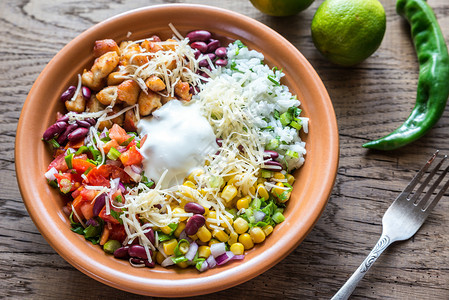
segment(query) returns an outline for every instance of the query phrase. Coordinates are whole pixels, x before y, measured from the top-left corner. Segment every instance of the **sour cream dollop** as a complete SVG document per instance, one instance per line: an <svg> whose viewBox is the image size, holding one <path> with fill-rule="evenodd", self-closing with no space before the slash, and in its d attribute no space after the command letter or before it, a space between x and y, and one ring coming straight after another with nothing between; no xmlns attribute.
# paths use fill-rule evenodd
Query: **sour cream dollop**
<svg viewBox="0 0 449 300"><path fill-rule="evenodd" d="M203 166L207 155L216 152L218 148L213 130L206 118L201 113L199 105L194 103L190 104L184 104L177 100L171 100L153 113L153 117L141 119L137 125L140 136L147 134L147 138L140 150L140 152L144 158L143 163L145 176L153 180L157 183L166 169L168 171L161 184L161 188L167 188L174 185L179 185L183 183L184 178L188 176L193 169Z"/></svg>

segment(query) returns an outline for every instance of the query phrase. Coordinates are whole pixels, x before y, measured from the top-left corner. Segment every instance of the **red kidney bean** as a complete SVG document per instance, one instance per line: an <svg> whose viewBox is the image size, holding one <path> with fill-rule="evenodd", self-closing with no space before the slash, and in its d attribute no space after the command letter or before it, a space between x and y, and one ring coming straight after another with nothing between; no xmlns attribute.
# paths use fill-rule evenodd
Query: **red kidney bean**
<svg viewBox="0 0 449 300"><path fill-rule="evenodd" d="M271 167L266 169L268 170L273 171L279 171L283 170L283 168L282 164L276 161L271 160L269 161L264 162L265 166L266 165Z"/></svg>
<svg viewBox="0 0 449 300"><path fill-rule="evenodd" d="M116 250L115 250L113 254L115 258L122 259L128 259L129 257L128 251L129 247L130 246L123 246L125 247L121 247Z"/></svg>
<svg viewBox="0 0 449 300"><path fill-rule="evenodd" d="M144 261L146 267L152 268L155 267L155 263L154 259L152 262L150 262L147 260Z"/></svg>
<svg viewBox="0 0 449 300"><path fill-rule="evenodd" d="M215 50L221 46L221 44L219 40L216 40L212 39L207 45L207 52L212 53L214 53Z"/></svg>
<svg viewBox="0 0 449 300"><path fill-rule="evenodd" d="M192 42L199 41L204 41L202 42L209 40L211 37L211 33L205 30L196 30L188 33L186 37Z"/></svg>
<svg viewBox="0 0 449 300"><path fill-rule="evenodd" d="M207 73L203 72L200 72L199 75L205 78L209 78L210 77Z"/></svg>
<svg viewBox="0 0 449 300"><path fill-rule="evenodd" d="M216 138L216 142L219 147L222 147L222 142L223 140L219 138Z"/></svg>
<svg viewBox="0 0 449 300"><path fill-rule="evenodd" d="M74 86L69 86L69 87L66 91L61 94L60 99L63 103L64 102L68 100L73 97L74 94L76 90L76 87Z"/></svg>
<svg viewBox="0 0 449 300"><path fill-rule="evenodd" d="M201 51L197 49L195 49L194 54L195 59L198 59L201 54Z"/></svg>
<svg viewBox="0 0 449 300"><path fill-rule="evenodd" d="M95 200L95 202L93 208L93 214L94 216L98 216L101 211L105 205L106 195L103 193L102 192Z"/></svg>
<svg viewBox="0 0 449 300"><path fill-rule="evenodd" d="M71 132L67 137L69 141L78 141L85 137L88 133L90 131L86 128L80 127Z"/></svg>
<svg viewBox="0 0 449 300"><path fill-rule="evenodd" d="M93 126L96 124L96 120L93 118L87 118L84 120L88 122Z"/></svg>
<svg viewBox="0 0 449 300"><path fill-rule="evenodd" d="M225 67L228 63L227 59L218 59L215 61L215 65L218 66L220 66Z"/></svg>
<svg viewBox="0 0 449 300"><path fill-rule="evenodd" d="M275 151L271 150L265 150L263 155L264 159L277 159L279 157L279 153Z"/></svg>
<svg viewBox="0 0 449 300"><path fill-rule="evenodd" d="M239 145L238 148L240 152L244 152L244 147L241 145Z"/></svg>
<svg viewBox="0 0 449 300"><path fill-rule="evenodd" d="M218 57L222 58L226 58L227 56L227 51L225 47L220 47L215 50L215 55Z"/></svg>
<svg viewBox="0 0 449 300"><path fill-rule="evenodd" d="M99 225L97 220L96 220L92 218L88 220L87 219L86 224L87 226L91 226L95 227Z"/></svg>
<svg viewBox="0 0 449 300"><path fill-rule="evenodd" d="M193 235L197 233L198 229L204 225L205 223L205 218L204 216L199 214L196 214L189 218L189 219L184 230L187 235Z"/></svg>
<svg viewBox="0 0 449 300"><path fill-rule="evenodd" d="M148 259L148 257L144 247L140 245L133 245L129 247L128 252L128 253L131 257L143 259ZM151 249L150 251L150 255L152 255Z"/></svg>
<svg viewBox="0 0 449 300"><path fill-rule="evenodd" d="M202 53L207 53L208 51L208 47L206 43L205 42L197 41L199 42L194 42L190 45L191 47L191 48L199 50Z"/></svg>
<svg viewBox="0 0 449 300"><path fill-rule="evenodd" d="M88 87L84 86L83 86L81 90L82 92L83 97L87 100L90 99L91 95L91 91Z"/></svg>
<svg viewBox="0 0 449 300"><path fill-rule="evenodd" d="M201 205L197 203L193 202L190 202L185 204L184 209L186 212L203 215L205 212L205 208Z"/></svg>
<svg viewBox="0 0 449 300"><path fill-rule="evenodd" d="M69 124L63 133L57 138L57 142L60 144L63 144L67 139L68 135L76 129L78 128L78 125L76 124Z"/></svg>
<svg viewBox="0 0 449 300"><path fill-rule="evenodd" d="M69 117L66 115L64 115L58 119L57 122L67 122L69 121Z"/></svg>
<svg viewBox="0 0 449 300"><path fill-rule="evenodd" d="M142 259L136 258L132 258L131 257L130 262L135 265L140 265L145 264L145 261Z"/></svg>
<svg viewBox="0 0 449 300"><path fill-rule="evenodd" d="M84 127L87 128L91 127L91 123L87 122L89 121L83 120L76 120L76 122L80 127Z"/></svg>
<svg viewBox="0 0 449 300"><path fill-rule="evenodd" d="M198 62L199 66L201 67L205 67L209 66L208 60L204 57L203 59ZM208 53L204 55L210 56L209 57L212 62L216 57L215 54L211 53Z"/></svg>
<svg viewBox="0 0 449 300"><path fill-rule="evenodd" d="M43 139L47 141L55 137L62 132L68 127L68 123L59 121L49 127L44 133L43 135Z"/></svg>
<svg viewBox="0 0 449 300"><path fill-rule="evenodd" d="M145 233L145 235L154 246L155 243L155 237L154 232L152 228L150 228L148 232Z"/></svg>

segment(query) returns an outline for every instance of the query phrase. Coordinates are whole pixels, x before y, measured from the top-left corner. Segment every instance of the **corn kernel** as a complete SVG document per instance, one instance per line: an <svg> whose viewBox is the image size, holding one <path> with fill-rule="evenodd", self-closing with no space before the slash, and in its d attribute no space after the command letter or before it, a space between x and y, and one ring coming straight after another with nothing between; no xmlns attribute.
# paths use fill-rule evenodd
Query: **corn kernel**
<svg viewBox="0 0 449 300"><path fill-rule="evenodd" d="M220 218L220 226L226 229L228 226L224 221L225 218L226 220L232 227L233 223L233 219L226 215L222 215Z"/></svg>
<svg viewBox="0 0 449 300"><path fill-rule="evenodd" d="M286 175L287 180L290 185L293 185L294 181L295 181L295 177L293 175L289 174Z"/></svg>
<svg viewBox="0 0 449 300"><path fill-rule="evenodd" d="M249 188L249 192L251 195L255 195L256 191L256 187L253 186Z"/></svg>
<svg viewBox="0 0 449 300"><path fill-rule="evenodd" d="M205 225L206 223L207 228L212 229L211 225L216 225L216 212L214 211L208 211L210 212L204 215L207 215L206 221Z"/></svg>
<svg viewBox="0 0 449 300"><path fill-rule="evenodd" d="M210 231L204 226L203 226L199 228L196 234L198 238L199 239L203 242L209 242L212 236Z"/></svg>
<svg viewBox="0 0 449 300"><path fill-rule="evenodd" d="M257 185L257 192L260 198L264 198L265 200L269 199L269 195L267 190L263 184L264 183L261 183Z"/></svg>
<svg viewBox="0 0 449 300"><path fill-rule="evenodd" d="M230 246L230 250L233 254L238 255L242 255L244 252L245 247L244 246L242 243L236 242L238 243L235 243Z"/></svg>
<svg viewBox="0 0 449 300"><path fill-rule="evenodd" d="M194 241L198 240L198 236L196 234L194 235L190 235L189 238L190 238Z"/></svg>
<svg viewBox="0 0 449 300"><path fill-rule="evenodd" d="M193 170L189 175L188 174L187 181L189 181L193 183L197 184L197 182L195 178L196 177L200 176L200 175L204 174L204 171L201 169L197 169Z"/></svg>
<svg viewBox="0 0 449 300"><path fill-rule="evenodd" d="M227 184L223 189L223 190L221 194L221 198L222 198L227 202L231 201L237 194L237 189L234 185L230 184L232 185Z"/></svg>
<svg viewBox="0 0 449 300"><path fill-rule="evenodd" d="M286 190L282 189L284 186L285 185L281 182L277 182L279 183L276 183L276 186L280 188L273 188L272 193L273 195L277 197L283 193Z"/></svg>
<svg viewBox="0 0 449 300"><path fill-rule="evenodd" d="M185 186L189 187L193 189L196 189L196 185L191 181L186 181L182 184Z"/></svg>
<svg viewBox="0 0 449 300"><path fill-rule="evenodd" d="M249 226L247 221L240 217L234 221L234 222L233 226L235 230L238 234L242 234L246 232L247 231Z"/></svg>
<svg viewBox="0 0 449 300"><path fill-rule="evenodd" d="M262 229L265 234L265 236L266 236L270 235L273 231L273 227L270 225L266 225L266 226L262 228Z"/></svg>
<svg viewBox="0 0 449 300"><path fill-rule="evenodd" d="M227 182L228 185L233 185L237 182L241 180L241 175L237 175L239 174L232 176Z"/></svg>
<svg viewBox="0 0 449 300"><path fill-rule="evenodd" d="M266 182L266 179L261 177L258 178L256 183L258 184L262 184Z"/></svg>
<svg viewBox="0 0 449 300"><path fill-rule="evenodd" d="M159 264L163 264L161 263L165 260L165 256L162 253L158 251L156 255L156 262Z"/></svg>
<svg viewBox="0 0 449 300"><path fill-rule="evenodd" d="M198 247L198 256L203 258L207 258L211 255L211 251L209 246L203 246L205 245Z"/></svg>
<svg viewBox="0 0 449 300"><path fill-rule="evenodd" d="M229 238L229 236L222 230L215 229L212 233L212 236L217 239L221 242L227 242Z"/></svg>
<svg viewBox="0 0 449 300"><path fill-rule="evenodd" d="M238 235L235 231L229 234L228 244L231 245L235 243L237 243L238 239Z"/></svg>
<svg viewBox="0 0 449 300"><path fill-rule="evenodd" d="M236 206L238 210L245 209L247 209L249 206L251 199L251 197L249 196L245 196L237 201Z"/></svg>
<svg viewBox="0 0 449 300"><path fill-rule="evenodd" d="M180 207L177 207L173 209L173 214L184 214L186 213L184 209ZM186 216L182 217L179 217L179 219L181 222L187 220L188 217L184 217Z"/></svg>
<svg viewBox="0 0 449 300"><path fill-rule="evenodd" d="M207 216L209 213L209 208L205 206L203 206L205 210L205 213L203 215Z"/></svg>
<svg viewBox="0 0 449 300"><path fill-rule="evenodd" d="M171 228L167 225L165 226L160 228L163 233L168 235L172 233L172 228Z"/></svg>
<svg viewBox="0 0 449 300"><path fill-rule="evenodd" d="M176 239L172 239L163 243L163 247L165 254L169 256L174 254L174 250L176 247L178 243Z"/></svg>
<svg viewBox="0 0 449 300"><path fill-rule="evenodd" d="M178 225L177 229L174 232L174 234L178 239L180 235L185 228L186 227L186 223L182 222L181 221Z"/></svg>
<svg viewBox="0 0 449 300"><path fill-rule="evenodd" d="M182 261L184 262L180 262L175 265L179 266L181 268L186 268L190 265L186 262L188 261Z"/></svg>
<svg viewBox="0 0 449 300"><path fill-rule="evenodd" d="M275 179L285 179L285 175L280 172L275 172L273 176Z"/></svg>
<svg viewBox="0 0 449 300"><path fill-rule="evenodd" d="M265 234L263 230L259 227L254 227L249 230L249 233L254 243L262 243L265 239Z"/></svg>
<svg viewBox="0 0 449 300"><path fill-rule="evenodd" d="M243 245L245 250L247 250L251 249L254 245L253 240L252 242L251 236L247 233L245 233L240 235L238 241Z"/></svg>
<svg viewBox="0 0 449 300"><path fill-rule="evenodd" d="M213 244L222 243L216 239L211 239L209 242L209 246L212 246Z"/></svg>

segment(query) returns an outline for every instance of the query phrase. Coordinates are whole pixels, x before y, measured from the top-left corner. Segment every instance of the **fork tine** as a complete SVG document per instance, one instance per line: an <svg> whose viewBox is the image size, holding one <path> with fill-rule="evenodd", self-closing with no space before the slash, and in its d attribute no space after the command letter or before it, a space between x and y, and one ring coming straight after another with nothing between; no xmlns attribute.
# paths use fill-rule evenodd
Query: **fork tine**
<svg viewBox="0 0 449 300"><path fill-rule="evenodd" d="M438 193L435 197L430 203L430 204L422 208L422 210L428 213L432 210L442 197L446 191L449 187L449 179L448 179L443 187ZM449 165L439 177L435 183L434 186L438 181L438 185L439 184L449 171ZM431 193L428 192L429 198Z"/></svg>
<svg viewBox="0 0 449 300"><path fill-rule="evenodd" d="M396 199L395 201L399 201L407 199L423 175L424 174L435 159L439 152L439 150L437 150L427 162L414 177L401 193L399 195Z"/></svg>
<svg viewBox="0 0 449 300"><path fill-rule="evenodd" d="M428 185L430 181L436 173L441 167L443 163L446 160L447 156L446 154L440 161L437 166L434 167L434 168L424 181L417 190L414 194L410 201L416 205L418 205L419 199L424 189ZM426 199L427 200L430 196L430 195L433 191L438 185L439 181L436 185L434 184L428 191L426 196L429 195ZM421 201L422 205L426 202L424 200L425 196ZM442 179L443 178L439 179L441 181Z"/></svg>

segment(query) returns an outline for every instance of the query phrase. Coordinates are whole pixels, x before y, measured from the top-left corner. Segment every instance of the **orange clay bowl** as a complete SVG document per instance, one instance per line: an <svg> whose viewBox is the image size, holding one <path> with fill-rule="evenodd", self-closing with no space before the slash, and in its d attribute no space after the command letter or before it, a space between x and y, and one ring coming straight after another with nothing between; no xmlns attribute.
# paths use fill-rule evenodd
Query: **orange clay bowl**
<svg viewBox="0 0 449 300"><path fill-rule="evenodd" d="M339 148L337 125L333 108L326 89L314 69L296 48L273 30L250 18L231 11L206 6L181 4L147 7L122 14L102 22L81 34L61 50L44 69L33 86L25 102L18 126L15 152L17 177L23 200L32 219L49 244L67 261L82 272L99 281L119 289L145 295L170 297L199 295L226 289L244 282L268 270L295 249L311 230L324 208L331 193L337 171ZM52 157L41 137L46 128L55 122L56 111L64 111L58 96L70 85L76 85L78 73L93 64L92 48L95 40L110 38L119 41L127 39L127 33L133 33L128 39L135 40L157 34L163 39L169 38L173 35L168 26L171 22L183 36L192 30L203 29L210 31L224 42L240 39L250 48L263 53L268 66L283 68L286 75L282 80L302 102L303 116L310 117L309 132L305 137L307 153L305 163L295 174L296 180L292 194L285 211L285 219L264 242L247 251L245 259L199 273L195 268L183 269L171 267L166 269L159 266L152 268L134 268L126 261L116 259L104 253L101 247L93 245L81 236L71 231L69 219L62 210L65 202L59 193L48 185L44 176Z"/></svg>

